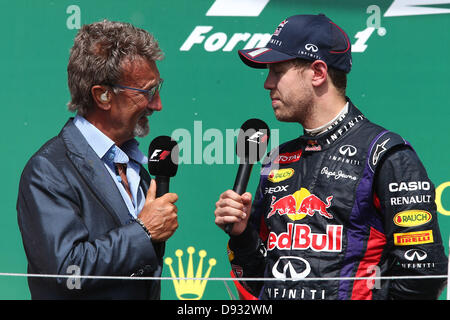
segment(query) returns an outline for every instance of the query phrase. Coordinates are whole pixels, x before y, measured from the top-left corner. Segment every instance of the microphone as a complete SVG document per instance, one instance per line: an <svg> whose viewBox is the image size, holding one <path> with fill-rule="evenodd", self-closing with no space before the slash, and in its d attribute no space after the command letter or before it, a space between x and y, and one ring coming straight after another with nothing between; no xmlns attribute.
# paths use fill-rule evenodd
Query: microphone
<svg viewBox="0 0 450 320"><path fill-rule="evenodd" d="M178 168L178 160L179 150L177 142L168 136L158 136L150 143L148 155L148 168L151 175L155 176L155 178L157 185L156 197L160 197L169 192L170 178L175 176Z"/></svg>
<svg viewBox="0 0 450 320"><path fill-rule="evenodd" d="M270 129L264 121L257 119L250 119L243 123L239 132L238 139L236 146L236 155L240 158L240 162L233 188L233 190L240 195L246 192L247 187L253 165L263 157L266 151L270 134ZM227 224L224 229L227 234L230 234L233 224Z"/></svg>

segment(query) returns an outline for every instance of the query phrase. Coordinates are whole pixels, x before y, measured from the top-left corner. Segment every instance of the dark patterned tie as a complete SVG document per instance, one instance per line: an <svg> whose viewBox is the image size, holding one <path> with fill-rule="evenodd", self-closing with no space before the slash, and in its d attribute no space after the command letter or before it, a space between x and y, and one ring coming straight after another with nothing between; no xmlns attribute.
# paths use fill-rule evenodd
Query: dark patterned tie
<svg viewBox="0 0 450 320"><path fill-rule="evenodd" d="M118 173L121 179L121 182L129 196L132 201L133 201L132 195L130 189L126 174L126 169L127 165L123 163L115 163L117 169L117 173Z"/></svg>

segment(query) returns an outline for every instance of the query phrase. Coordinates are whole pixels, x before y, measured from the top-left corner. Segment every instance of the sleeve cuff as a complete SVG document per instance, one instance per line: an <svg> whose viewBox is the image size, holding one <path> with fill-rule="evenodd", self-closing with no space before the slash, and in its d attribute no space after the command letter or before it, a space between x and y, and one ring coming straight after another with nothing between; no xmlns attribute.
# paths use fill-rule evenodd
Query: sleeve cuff
<svg viewBox="0 0 450 320"><path fill-rule="evenodd" d="M237 236L230 236L229 245L230 249L236 252L253 252L258 250L260 241L257 233L252 227L248 225L244 232Z"/></svg>

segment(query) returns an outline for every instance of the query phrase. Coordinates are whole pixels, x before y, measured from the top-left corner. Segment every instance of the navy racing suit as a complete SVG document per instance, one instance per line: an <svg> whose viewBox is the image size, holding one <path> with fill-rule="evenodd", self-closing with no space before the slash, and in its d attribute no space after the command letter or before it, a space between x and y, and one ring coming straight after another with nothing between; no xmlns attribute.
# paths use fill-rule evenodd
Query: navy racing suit
<svg viewBox="0 0 450 320"><path fill-rule="evenodd" d="M239 285L252 295L260 299L437 299L444 286L447 269L447 260L442 243L436 211L434 187L411 145L398 135L370 122L349 100L348 112L339 119L324 133L314 136L304 135L281 145L270 153L263 165L247 228L240 236L231 236L228 245L228 253L234 278L273 278L265 281L240 281ZM394 278L398 276L431 276L441 276L423 279L409 278ZM367 279L367 277L392 277L387 279Z"/></svg>

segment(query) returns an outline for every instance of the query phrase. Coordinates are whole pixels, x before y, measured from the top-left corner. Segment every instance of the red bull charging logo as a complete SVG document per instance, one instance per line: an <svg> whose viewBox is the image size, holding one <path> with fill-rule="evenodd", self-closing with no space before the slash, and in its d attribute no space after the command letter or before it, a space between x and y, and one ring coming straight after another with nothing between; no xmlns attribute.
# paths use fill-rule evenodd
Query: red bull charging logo
<svg viewBox="0 0 450 320"><path fill-rule="evenodd" d="M303 219L306 216L313 216L314 214L318 214L328 219L333 219L333 215L326 210L331 206L332 196L327 197L325 202L315 195L310 193L307 189L302 188L293 194L285 196L277 200L275 196L272 196L271 210L266 217L269 218L276 213L280 215L285 215L294 221Z"/></svg>

